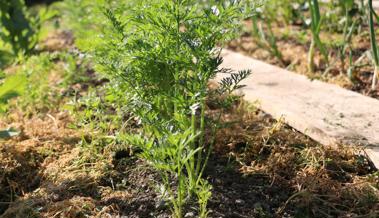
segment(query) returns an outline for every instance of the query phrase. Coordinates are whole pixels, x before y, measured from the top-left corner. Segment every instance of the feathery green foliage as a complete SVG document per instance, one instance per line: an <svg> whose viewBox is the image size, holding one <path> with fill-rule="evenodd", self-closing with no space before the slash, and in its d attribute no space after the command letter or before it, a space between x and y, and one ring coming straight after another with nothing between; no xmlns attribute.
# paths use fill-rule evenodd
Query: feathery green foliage
<svg viewBox="0 0 379 218"><path fill-rule="evenodd" d="M206 203L210 196L210 187L202 176L211 148L212 140L205 137L206 117L206 99L209 93L208 83L218 73L229 73L229 70L220 68L222 61L218 47L222 45L233 37L241 19L254 9L256 3L252 1L211 1L201 4L193 0L153 0L148 2L137 2L125 11L122 5L113 9L109 7L103 10L110 26L105 27L102 37L103 43L95 50L95 58L98 62L97 68L112 80L122 84L125 93L131 100L130 110L137 116L142 127L141 133L137 135L130 135L127 139L132 145L139 146L143 151L142 156L152 164L161 174L167 194L173 206L173 212L176 217L182 217L184 205L191 202L193 197L197 197L199 205L199 216L203 217L207 216ZM239 88L238 83L251 72L243 71L232 76L232 84L224 80L223 91L231 91L230 87Z"/></svg>

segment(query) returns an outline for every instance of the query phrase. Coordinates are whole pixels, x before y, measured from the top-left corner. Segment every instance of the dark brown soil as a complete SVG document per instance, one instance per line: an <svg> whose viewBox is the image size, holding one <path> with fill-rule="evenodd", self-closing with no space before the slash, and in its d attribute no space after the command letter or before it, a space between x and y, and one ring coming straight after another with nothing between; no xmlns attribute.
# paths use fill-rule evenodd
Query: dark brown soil
<svg viewBox="0 0 379 218"><path fill-rule="evenodd" d="M379 215L378 187L379 181L377 174L371 167L365 156L361 156L358 149L343 147L323 147L315 142L279 121L275 121L269 116L259 111L253 113L244 111L241 106L224 117L224 122L235 123L220 132L212 161L210 161L208 175L214 188L210 206L214 212L215 217L353 217L358 214L367 217L375 217Z"/></svg>

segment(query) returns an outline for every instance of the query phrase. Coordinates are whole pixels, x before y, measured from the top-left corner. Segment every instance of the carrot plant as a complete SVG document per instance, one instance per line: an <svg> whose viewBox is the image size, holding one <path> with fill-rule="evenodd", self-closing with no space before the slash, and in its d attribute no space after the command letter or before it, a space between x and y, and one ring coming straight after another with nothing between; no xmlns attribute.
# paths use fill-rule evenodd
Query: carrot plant
<svg viewBox="0 0 379 218"><path fill-rule="evenodd" d="M130 134L126 139L131 145L138 146L143 151L141 155L160 173L164 187L164 196L169 196L175 217L183 217L185 205L191 203L193 199L197 199L200 217L207 217L206 205L210 195L211 186L202 177L210 151L212 142L211 137L206 137L206 99L209 93L208 83L218 73L229 73L229 70L220 68L222 61L219 47L234 36L240 20L250 12L255 6L254 1L208 1L202 4L194 0L152 0L148 2L137 2L125 12L121 6L112 9L108 8L104 10L108 25L102 35L103 43L95 52L95 58L98 62L97 66L99 70L122 87L125 94L130 100L129 108L139 121L141 128L140 134ZM220 93L229 91L241 87L237 84L250 74L249 70L232 74L232 78L223 80L223 88Z"/></svg>

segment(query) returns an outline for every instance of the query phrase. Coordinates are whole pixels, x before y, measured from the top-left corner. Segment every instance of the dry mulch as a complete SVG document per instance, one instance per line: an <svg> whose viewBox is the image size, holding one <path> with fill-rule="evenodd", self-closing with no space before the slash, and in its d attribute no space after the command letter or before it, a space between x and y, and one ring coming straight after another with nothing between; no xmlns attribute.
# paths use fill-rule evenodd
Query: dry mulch
<svg viewBox="0 0 379 218"><path fill-rule="evenodd" d="M210 217L355 217L379 217L379 175L368 163L366 157L360 155L360 151L344 147L323 147L305 136L284 124L283 120L276 121L266 114L238 101L231 108L223 109L225 113L221 118L224 127L217 134L215 147L204 175L213 186L212 197L209 202ZM89 139L96 139L97 134L85 128L75 129L75 116L62 108L64 99L56 110L27 115L15 109L0 121L0 128L12 126L22 131L18 137L0 142L0 218L29 217L60 217L64 218L89 217L172 217L166 201L161 198L158 174L135 154L115 144L103 143L102 147L94 149ZM90 82L84 86L78 85L67 89L76 88L84 96L89 86L99 86L102 82ZM221 110L210 105L207 118L211 119ZM189 207L186 217L195 217L194 208ZM93 78L93 74L90 69L87 76Z"/></svg>
<svg viewBox="0 0 379 218"><path fill-rule="evenodd" d="M379 214L378 188L379 179L364 157L352 149L325 148L282 123L259 111L249 112L240 105L225 114L222 119L226 127L218 133L217 142L204 176L213 184L212 197L209 203L210 217L291 217L295 216L306 217L352 217L362 215L374 217ZM68 124L72 121L67 113L57 113L50 116L23 120L22 116L13 119L13 123L21 123L17 126L24 131L21 136L5 142L0 155L2 163L7 163L6 167L1 168L2 181L0 190L12 190L12 200L9 195L0 201L11 202L2 208L4 218L12 217L116 217L122 215L128 217L170 217L170 212L166 202L159 197L159 177L144 161L124 150L105 149L99 154L80 146L82 132L70 129ZM186 217L195 217L194 213L189 212Z"/></svg>

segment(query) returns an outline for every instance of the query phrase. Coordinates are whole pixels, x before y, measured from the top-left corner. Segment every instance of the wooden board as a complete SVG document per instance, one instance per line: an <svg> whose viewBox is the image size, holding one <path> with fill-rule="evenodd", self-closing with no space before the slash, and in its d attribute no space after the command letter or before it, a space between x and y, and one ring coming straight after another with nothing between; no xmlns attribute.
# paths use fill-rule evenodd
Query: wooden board
<svg viewBox="0 0 379 218"><path fill-rule="evenodd" d="M258 101L259 107L276 118L284 117L288 124L303 133L309 136L315 140L325 145L334 145L338 144L362 146L366 146L367 153L378 169L379 167L379 100L374 99L339 87L335 85L322 82L317 80L311 81L306 77L245 56L228 50L223 51L224 60L223 67L230 68L236 70L251 69L254 73L242 83L247 86L241 90L247 101L254 102ZM220 75L216 78L219 80L226 75Z"/></svg>

